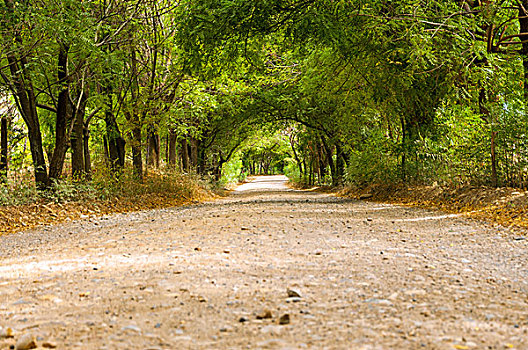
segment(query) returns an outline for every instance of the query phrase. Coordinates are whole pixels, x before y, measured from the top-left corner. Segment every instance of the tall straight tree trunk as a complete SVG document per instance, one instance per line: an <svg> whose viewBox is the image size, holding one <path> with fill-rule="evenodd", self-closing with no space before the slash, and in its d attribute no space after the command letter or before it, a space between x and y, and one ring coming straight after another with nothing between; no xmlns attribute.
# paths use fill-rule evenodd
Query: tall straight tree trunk
<svg viewBox="0 0 528 350"><path fill-rule="evenodd" d="M190 144L190 162L191 166L194 171L197 171L198 161L198 160L199 140L193 137L191 137Z"/></svg>
<svg viewBox="0 0 528 350"><path fill-rule="evenodd" d="M170 130L169 133L168 157L168 163L171 168L175 168L176 167L177 155L177 137L178 135L172 130Z"/></svg>
<svg viewBox="0 0 528 350"><path fill-rule="evenodd" d="M402 144L401 165L401 179L405 184L406 180L406 165L407 143L407 124L404 117L402 116L401 115L400 119L402 131L402 139L401 144Z"/></svg>
<svg viewBox="0 0 528 350"><path fill-rule="evenodd" d="M155 126L153 125L149 125L147 134L148 144L148 153L147 164L155 168L159 168L160 158L160 138Z"/></svg>
<svg viewBox="0 0 528 350"><path fill-rule="evenodd" d="M165 140L165 145L164 149L165 153L165 161L167 165L169 161L169 135L166 135Z"/></svg>
<svg viewBox="0 0 528 350"><path fill-rule="evenodd" d="M322 184L326 176L327 166L327 161L326 152L323 143L319 144L317 148L318 152L318 166L319 180Z"/></svg>
<svg viewBox="0 0 528 350"><path fill-rule="evenodd" d="M75 111L72 130L70 140L72 153L72 157L71 161L72 165L72 175L75 177L83 177L86 175L85 168L85 161L84 138L84 122L86 107L86 96L83 92L81 97L80 95L80 102L78 106Z"/></svg>
<svg viewBox="0 0 528 350"><path fill-rule="evenodd" d="M205 175L206 171L206 160L207 155L206 152L206 148L202 146L202 143L199 143L199 150L198 155L199 153L198 162L198 173L204 175Z"/></svg>
<svg viewBox="0 0 528 350"><path fill-rule="evenodd" d="M188 147L188 143L186 139L182 139L180 149L180 154L182 166L182 170L186 172L190 172L190 164Z"/></svg>
<svg viewBox="0 0 528 350"><path fill-rule="evenodd" d="M108 157L110 164L111 169L115 172L119 172L123 169L125 161L125 141L121 135L115 116L112 111L107 109L105 113L106 132L108 152Z"/></svg>
<svg viewBox="0 0 528 350"><path fill-rule="evenodd" d="M67 45L60 45L58 60L58 78L61 88L58 96L55 129L55 147L50 161L49 178L52 179L58 179L62 174L68 142L68 123L71 119L72 109L70 105L69 89L69 85L67 81L67 77L68 51L69 49Z"/></svg>
<svg viewBox="0 0 528 350"><path fill-rule="evenodd" d="M89 128L86 122L83 126L83 142L84 164L84 170L87 177L90 178L91 176L91 160L89 144L90 134Z"/></svg>
<svg viewBox="0 0 528 350"><path fill-rule="evenodd" d="M8 161L8 120L6 116L2 116L0 122L0 183L7 183Z"/></svg>
<svg viewBox="0 0 528 350"><path fill-rule="evenodd" d="M497 132L494 130L492 125L491 137L490 154L491 154L492 176L492 187L498 187L498 182L497 163L496 146L496 142Z"/></svg>
<svg viewBox="0 0 528 350"><path fill-rule="evenodd" d="M90 134L89 126L92 119L99 111L102 108L98 108L91 112L86 118L83 122L83 127L82 138L83 142L84 168L86 178L91 179L91 160L89 144Z"/></svg>
<svg viewBox="0 0 528 350"><path fill-rule="evenodd" d="M337 184L335 184L339 186L343 184L344 182L345 166L346 166L344 154L342 146L340 142L336 140L335 148L336 146L336 162Z"/></svg>
<svg viewBox="0 0 528 350"><path fill-rule="evenodd" d="M495 127L493 117L488 109L485 104L488 100L487 92L485 88L481 87L479 93L479 111L482 117L488 124L491 130L490 149L490 158L492 171L491 178L491 184L494 188L498 186L497 162L496 151L496 138L497 134L493 127Z"/></svg>
<svg viewBox="0 0 528 350"><path fill-rule="evenodd" d="M143 181L143 164L142 153L141 126L137 117L134 119L138 123L134 123L132 129L132 146L131 144L132 152L132 157L133 163L134 175L139 181Z"/></svg>

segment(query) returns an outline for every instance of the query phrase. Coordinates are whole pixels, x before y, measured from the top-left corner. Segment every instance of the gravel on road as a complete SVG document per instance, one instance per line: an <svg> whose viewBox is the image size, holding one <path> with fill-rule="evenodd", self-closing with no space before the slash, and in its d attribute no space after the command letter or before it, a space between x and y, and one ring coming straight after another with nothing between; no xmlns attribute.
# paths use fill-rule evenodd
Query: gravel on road
<svg viewBox="0 0 528 350"><path fill-rule="evenodd" d="M289 189L284 177L256 177L225 198L198 205L89 218L67 224L50 226L0 237L0 349L8 349L23 340L43 348L76 349L462 349L528 349L528 240L512 235L506 230L435 211L346 199L323 193Z"/></svg>

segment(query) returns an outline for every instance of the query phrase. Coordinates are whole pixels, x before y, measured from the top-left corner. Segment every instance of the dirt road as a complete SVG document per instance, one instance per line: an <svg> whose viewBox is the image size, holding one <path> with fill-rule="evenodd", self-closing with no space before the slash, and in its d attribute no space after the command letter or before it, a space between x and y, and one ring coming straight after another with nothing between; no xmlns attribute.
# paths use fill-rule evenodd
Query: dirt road
<svg viewBox="0 0 528 350"><path fill-rule="evenodd" d="M15 337L0 339L0 349L7 349L25 334L34 334L39 346L55 346L60 349L260 349L528 349L528 241L501 229L490 227L438 212L343 199L327 194L287 189L284 177L260 177L223 199L201 205L87 219L73 223L0 237L0 328L13 328Z"/></svg>

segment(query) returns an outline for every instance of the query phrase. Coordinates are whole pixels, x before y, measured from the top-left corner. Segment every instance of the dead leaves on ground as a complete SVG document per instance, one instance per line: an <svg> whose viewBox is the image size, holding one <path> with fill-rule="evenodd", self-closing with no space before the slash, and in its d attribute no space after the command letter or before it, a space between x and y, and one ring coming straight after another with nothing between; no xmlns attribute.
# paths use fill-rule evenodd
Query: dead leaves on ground
<svg viewBox="0 0 528 350"><path fill-rule="evenodd" d="M528 229L528 192L510 188L496 188L467 186L455 188L445 188L437 186L417 186L409 187L398 185L391 186L387 185L372 185L365 189L359 190L349 189L342 193L345 196L359 198L365 193L372 194L372 200L411 206L438 208L450 213L462 214L467 217L499 224L505 227Z"/></svg>
<svg viewBox="0 0 528 350"><path fill-rule="evenodd" d="M0 207L0 235L15 232L40 226L55 224L80 219L86 219L94 216L98 216L143 210L158 209L183 205L199 201L210 199L212 195L205 193L201 193L198 197L192 198L186 198L169 194L165 195L160 194L139 196L134 198L115 198L111 200L105 201L73 202L67 203L51 203L41 202L18 206L8 206Z"/></svg>

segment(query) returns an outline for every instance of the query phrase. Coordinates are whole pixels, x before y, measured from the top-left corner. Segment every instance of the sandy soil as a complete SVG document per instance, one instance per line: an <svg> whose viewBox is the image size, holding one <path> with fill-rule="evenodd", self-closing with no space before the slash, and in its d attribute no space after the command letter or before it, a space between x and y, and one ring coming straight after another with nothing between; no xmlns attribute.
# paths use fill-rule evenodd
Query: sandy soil
<svg viewBox="0 0 528 350"><path fill-rule="evenodd" d="M38 346L55 346L60 349L481 349L528 349L528 241L507 231L438 212L339 198L332 195L286 188L284 177L260 177L238 189L227 198L193 206L89 218L66 225L52 226L0 237L0 328L0 349L9 349L25 334L35 335ZM14 338L1 338L8 327L14 330Z"/></svg>

